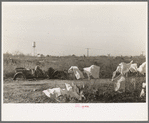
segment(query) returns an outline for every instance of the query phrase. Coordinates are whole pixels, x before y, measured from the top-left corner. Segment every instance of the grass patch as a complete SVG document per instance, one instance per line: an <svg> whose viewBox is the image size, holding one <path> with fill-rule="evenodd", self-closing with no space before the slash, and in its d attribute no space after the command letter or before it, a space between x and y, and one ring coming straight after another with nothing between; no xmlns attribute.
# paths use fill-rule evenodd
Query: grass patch
<svg viewBox="0 0 149 123"><path fill-rule="evenodd" d="M121 62L125 62L127 63L131 61L132 59L136 64L137 62L138 66L143 63L146 59L147 58L139 56L129 57L128 56L116 57L99 56L93 57L85 57L79 56L81 57L75 56L63 56L59 57L53 56L40 58L31 56L23 55L14 55L14 56L10 54L4 54L3 64L4 78L14 77L13 76L16 67L23 67L27 68L32 69L37 65L39 65L42 70L47 71L48 69L48 68L52 67L56 70L66 70L66 71L72 66L78 66L80 70L83 70L84 67L88 67L94 64L100 66L100 78L111 78L112 76L113 71L115 71L117 67L117 65ZM131 77L131 74L130 75Z"/></svg>
<svg viewBox="0 0 149 123"><path fill-rule="evenodd" d="M137 83L137 89L135 90L130 90L132 91L126 90L126 92L124 93L119 93L112 91L114 90L114 86L112 82L108 82L110 81L107 79L101 79L97 81L93 84L90 82L86 80L80 81L82 80L75 81L69 80L51 80L31 81L12 81L11 79L6 81L6 83L4 80L3 99L4 103L59 103L56 99L60 100L61 103L117 103L142 102L146 102L146 97L140 98L140 91L141 93L140 87L145 78L142 77L140 78L136 78ZM71 84L73 81L81 90L83 83L85 84L83 93L85 97L86 98L80 101L74 98L70 98L69 96L65 95L55 99L55 97L51 98L49 98L41 91L51 88L59 87L61 88L65 88L65 83L67 83ZM130 83L131 78L127 79L127 83L129 81Z"/></svg>

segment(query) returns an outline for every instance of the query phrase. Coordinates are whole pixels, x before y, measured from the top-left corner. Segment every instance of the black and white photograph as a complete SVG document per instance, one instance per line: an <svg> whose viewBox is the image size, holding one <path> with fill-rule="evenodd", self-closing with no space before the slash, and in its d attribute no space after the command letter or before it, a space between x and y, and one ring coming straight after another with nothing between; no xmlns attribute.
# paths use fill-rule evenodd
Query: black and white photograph
<svg viewBox="0 0 149 123"><path fill-rule="evenodd" d="M2 78L1 87L2 92L1 96L2 108L2 121L148 121L148 2L27 2L2 2L2 47L2 70L1 74Z"/></svg>

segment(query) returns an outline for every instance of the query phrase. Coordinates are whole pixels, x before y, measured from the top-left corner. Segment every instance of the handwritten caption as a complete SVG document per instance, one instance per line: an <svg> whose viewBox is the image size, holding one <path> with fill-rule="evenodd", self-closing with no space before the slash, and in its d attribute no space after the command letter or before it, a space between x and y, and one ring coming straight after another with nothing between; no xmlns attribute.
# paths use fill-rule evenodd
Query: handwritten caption
<svg viewBox="0 0 149 123"><path fill-rule="evenodd" d="M75 107L78 108L90 108L88 107L90 106L86 105L75 104Z"/></svg>

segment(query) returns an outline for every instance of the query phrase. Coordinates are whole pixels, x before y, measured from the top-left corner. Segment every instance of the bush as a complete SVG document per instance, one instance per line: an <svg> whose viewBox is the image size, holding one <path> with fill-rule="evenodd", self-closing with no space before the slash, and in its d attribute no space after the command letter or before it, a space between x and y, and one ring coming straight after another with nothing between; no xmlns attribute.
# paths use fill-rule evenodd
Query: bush
<svg viewBox="0 0 149 123"><path fill-rule="evenodd" d="M132 78L130 78L126 79L126 91L122 93L115 92L114 89L114 84L112 83L103 83L93 84L92 86L92 84L88 82L84 85L84 90L83 88L84 95L86 98L87 99L80 101L83 102L89 102L87 103L94 102L108 102L106 103L113 102L146 102L146 97L140 98L140 94L142 87L142 82L144 82L144 78L143 78L137 77L139 78L135 78L136 85L136 89L135 90L131 88L131 90L127 90L128 86L132 87L132 85L130 84L132 80Z"/></svg>
<svg viewBox="0 0 149 123"><path fill-rule="evenodd" d="M74 56L76 57L70 56L57 57L53 56L45 57L41 59L36 57L22 54L13 55L9 53L5 54L4 53L4 57L3 61L4 61L3 67L4 73L4 77L12 77L12 73L13 74L16 67L23 67L27 68L32 69L38 64L42 70L46 71L51 67L55 69L56 70L66 70L66 71L72 66L78 66L80 70L83 70L84 67L88 67L94 64L100 66L100 78L111 78L112 76L113 71L115 71L117 67L117 65L121 62L130 62L132 59L136 64L137 62L138 66L145 61L145 57L136 56L131 58L129 57L115 57L117 58L104 56L90 57L82 57ZM44 62L41 62L42 61Z"/></svg>

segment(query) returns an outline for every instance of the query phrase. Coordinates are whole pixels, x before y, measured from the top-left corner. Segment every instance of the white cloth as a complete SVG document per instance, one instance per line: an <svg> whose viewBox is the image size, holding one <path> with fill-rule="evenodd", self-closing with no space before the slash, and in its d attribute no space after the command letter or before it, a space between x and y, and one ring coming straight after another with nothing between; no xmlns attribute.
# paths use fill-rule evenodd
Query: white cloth
<svg viewBox="0 0 149 123"><path fill-rule="evenodd" d="M81 91L79 94L79 88L75 85L77 84L72 83L72 87L70 84L65 83L67 91L67 95L71 97L74 97L79 100L83 100L82 99L83 96L85 98L83 94L82 93Z"/></svg>
<svg viewBox="0 0 149 123"><path fill-rule="evenodd" d="M84 78L83 74L79 69L77 66L71 66L68 71L68 73L74 73L76 78L77 79L81 79L82 78L83 79Z"/></svg>
<svg viewBox="0 0 149 123"><path fill-rule="evenodd" d="M46 96L51 97L51 93L52 95L56 94L56 98L57 97L61 95L61 89L59 88L52 88L54 89L49 89L42 91L44 92Z"/></svg>
<svg viewBox="0 0 149 123"><path fill-rule="evenodd" d="M117 68L113 73L112 80L113 82L113 80L116 75L116 73L121 73L119 74L125 75L127 72L128 74L128 72L130 69L131 65L133 61L131 61L131 62L127 64L127 63L122 62L118 65L120 66L117 66Z"/></svg>
<svg viewBox="0 0 149 123"><path fill-rule="evenodd" d="M72 86L70 84L66 83L65 84L67 92L68 91L72 91Z"/></svg>
<svg viewBox="0 0 149 123"><path fill-rule="evenodd" d="M43 93L45 93L46 96L51 97L51 95L54 95L55 93L56 97L57 97L61 95L65 95L66 94L68 96L77 98L78 100L82 100L82 97L84 97L84 95L82 95L82 91L80 94L79 91L79 90L76 85L72 83L72 87L70 84L66 83L65 82L66 89L56 88L44 90Z"/></svg>
<svg viewBox="0 0 149 123"><path fill-rule="evenodd" d="M130 69L131 72L137 72L137 64L135 63L133 64L131 64Z"/></svg>
<svg viewBox="0 0 149 123"><path fill-rule="evenodd" d="M117 91L121 92L125 92L125 77L124 76L120 74L120 75L113 80L114 84L114 90Z"/></svg>
<svg viewBox="0 0 149 123"><path fill-rule="evenodd" d="M140 97L144 97L145 95L145 91L146 90L142 89L140 95Z"/></svg>
<svg viewBox="0 0 149 123"><path fill-rule="evenodd" d="M123 76L124 75L128 72L133 61L132 61L129 63L128 64L123 62L119 64L120 68L120 72Z"/></svg>
<svg viewBox="0 0 149 123"><path fill-rule="evenodd" d="M84 72L88 75L89 78L91 76L96 79L100 77L99 76L100 67L95 65L91 65L90 67L83 68Z"/></svg>
<svg viewBox="0 0 149 123"><path fill-rule="evenodd" d="M72 91L77 93L78 95L79 93L79 88L76 86L77 85L72 82Z"/></svg>
<svg viewBox="0 0 149 123"><path fill-rule="evenodd" d="M75 92L79 94L79 90L77 86L73 83L72 82L72 87L70 84L66 83L65 82L66 89L67 91L71 91Z"/></svg>
<svg viewBox="0 0 149 123"><path fill-rule="evenodd" d="M137 69L140 73L144 75L146 72L146 62L144 62L143 64L142 62L142 66L141 64L138 69Z"/></svg>
<svg viewBox="0 0 149 123"><path fill-rule="evenodd" d="M141 97L145 96L145 93L146 83L142 83L142 89L140 94L140 98Z"/></svg>

